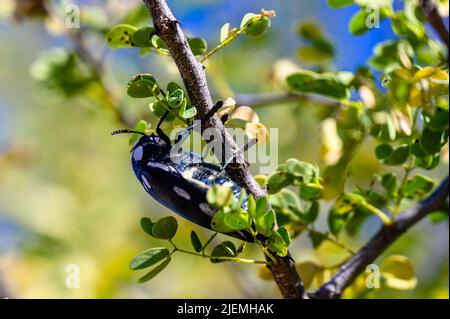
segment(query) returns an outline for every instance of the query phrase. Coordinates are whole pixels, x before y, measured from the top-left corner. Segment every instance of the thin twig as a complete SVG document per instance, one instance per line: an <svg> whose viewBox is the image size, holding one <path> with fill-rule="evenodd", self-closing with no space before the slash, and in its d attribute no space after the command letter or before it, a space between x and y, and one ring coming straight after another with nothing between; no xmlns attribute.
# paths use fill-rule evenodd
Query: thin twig
<svg viewBox="0 0 450 319"><path fill-rule="evenodd" d="M446 209L448 204L449 188L449 178L447 176L436 190L425 200L417 204L410 209L400 214L395 223L388 225L384 225L378 233L355 255L347 261L333 277L333 278L311 295L314 298L332 299L340 297L345 289L365 270L367 266L373 262L392 244L403 234L418 222L434 211Z"/></svg>
<svg viewBox="0 0 450 319"><path fill-rule="evenodd" d="M156 32L168 47L174 61L178 68L186 89L191 100L198 110L197 118L201 118L207 114L213 108L213 104L206 79L206 75L202 65L194 56L188 44L185 36L178 23L167 4L165 0L143 0L152 18ZM295 262L289 257L277 257L277 264L271 267L272 274L282 293L285 298L303 298L305 294L301 280L295 268ZM248 193L252 194L256 197L260 197L266 195L259 186L252 176L249 170L248 165L242 154L239 154L236 162L229 165L226 170L228 174L233 180L246 189ZM238 148L235 142L227 131L217 115L215 115L202 123L203 129L210 128L214 128L223 138L223 145L228 154L234 154Z"/></svg>
<svg viewBox="0 0 450 319"><path fill-rule="evenodd" d="M256 108L275 105L281 104L296 103L302 103L311 102L332 107L339 107L344 103L339 101L334 100L324 97L316 95L310 95L287 92L285 93L270 94L260 95L241 95L236 98L237 105L245 105L253 107L251 108Z"/></svg>
<svg viewBox="0 0 450 319"><path fill-rule="evenodd" d="M105 98L105 106L112 111L119 122L128 127L132 127L134 125L122 110L122 108L118 98L116 96L107 85L107 82L104 76L103 68L102 64L99 60L95 58L84 42L82 32L80 31L70 32L69 30L68 36L72 42L77 53L80 58L87 66L89 70L94 77L102 92Z"/></svg>

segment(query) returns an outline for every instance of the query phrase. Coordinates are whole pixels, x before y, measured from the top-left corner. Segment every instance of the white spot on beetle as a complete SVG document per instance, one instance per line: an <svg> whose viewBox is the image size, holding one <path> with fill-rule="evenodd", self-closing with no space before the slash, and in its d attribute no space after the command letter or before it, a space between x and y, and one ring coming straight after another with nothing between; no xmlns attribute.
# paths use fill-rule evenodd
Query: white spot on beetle
<svg viewBox="0 0 450 319"><path fill-rule="evenodd" d="M147 191L151 190L152 187L151 186L149 182L144 175L141 175L142 180L145 188L146 188Z"/></svg>
<svg viewBox="0 0 450 319"><path fill-rule="evenodd" d="M173 187L175 188L173 188L176 194L183 198L187 200L190 200L191 198L191 196L184 190L176 186Z"/></svg>
<svg viewBox="0 0 450 319"><path fill-rule="evenodd" d="M227 187L233 188L235 185L233 182L227 181L225 182L220 186Z"/></svg>
<svg viewBox="0 0 450 319"><path fill-rule="evenodd" d="M160 169L164 171L169 172L171 171L171 168L167 165L155 162L148 162L147 166L153 168L155 168Z"/></svg>
<svg viewBox="0 0 450 319"><path fill-rule="evenodd" d="M199 204L199 207L202 212L210 216L214 216L215 212L214 210L208 203L204 202Z"/></svg>
<svg viewBox="0 0 450 319"><path fill-rule="evenodd" d="M143 147L141 146L139 146L134 150L133 155L133 159L136 161L140 161L142 159L143 155Z"/></svg>

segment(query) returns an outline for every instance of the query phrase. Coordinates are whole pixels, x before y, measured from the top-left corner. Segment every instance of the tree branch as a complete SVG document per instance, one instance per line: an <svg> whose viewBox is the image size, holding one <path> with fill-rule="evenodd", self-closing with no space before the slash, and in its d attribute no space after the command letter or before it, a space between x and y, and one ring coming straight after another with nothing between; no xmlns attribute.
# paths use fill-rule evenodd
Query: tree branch
<svg viewBox="0 0 450 319"><path fill-rule="evenodd" d="M310 95L287 92L283 93L260 95L242 95L237 97L236 100L237 105L245 105L253 107L251 108L256 108L280 104L294 103L309 102L325 105L332 107L337 107L341 106L341 102L324 97L316 95Z"/></svg>
<svg viewBox="0 0 450 319"><path fill-rule="evenodd" d="M423 14L439 36L442 41L447 45L447 48L449 48L449 32L442 18L439 13L437 5L435 4L433 0L420 0L420 5L422 9Z"/></svg>
<svg viewBox="0 0 450 319"><path fill-rule="evenodd" d="M203 66L194 56L188 44L185 36L165 0L143 0L152 18L157 35L161 37L168 47L182 77L185 87L192 102L197 107L198 111L197 118L202 118L212 109L213 104L206 80L206 75L204 71ZM290 257L282 258L280 257L277 264L271 267L274 278L285 298L303 298L305 294L301 280L296 271L295 264ZM235 163L228 165L227 172L233 180L243 187L250 193L257 197L265 195L250 173L247 163L241 153L237 158ZM224 149L227 150L227 154L233 154L238 148L232 137L228 133L216 114L202 124L202 129L213 128L218 131L223 140Z"/></svg>
<svg viewBox="0 0 450 319"><path fill-rule="evenodd" d="M410 209L400 214L396 222L389 226L383 226L379 232L355 255L344 264L331 280L326 283L317 291L311 297L318 298L328 299L339 298L343 292L365 269L370 264L378 257L403 234L418 222L432 212L446 208L448 202L449 190L449 178L447 176L433 194L425 200L419 203Z"/></svg>

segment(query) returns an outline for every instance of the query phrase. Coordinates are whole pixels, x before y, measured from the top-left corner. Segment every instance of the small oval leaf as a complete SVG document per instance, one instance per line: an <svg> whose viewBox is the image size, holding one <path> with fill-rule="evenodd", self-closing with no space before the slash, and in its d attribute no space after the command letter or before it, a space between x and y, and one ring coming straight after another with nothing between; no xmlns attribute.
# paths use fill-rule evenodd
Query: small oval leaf
<svg viewBox="0 0 450 319"><path fill-rule="evenodd" d="M146 268L151 266L166 258L169 254L170 253L168 249L166 248L151 248L141 253L135 257L134 257L129 266L131 270L137 270Z"/></svg>
<svg viewBox="0 0 450 319"><path fill-rule="evenodd" d="M174 217L170 216L168 216L158 220L153 226L152 231L153 236L160 239L164 239L168 240L172 239L175 235L177 231L178 225L177 221Z"/></svg>

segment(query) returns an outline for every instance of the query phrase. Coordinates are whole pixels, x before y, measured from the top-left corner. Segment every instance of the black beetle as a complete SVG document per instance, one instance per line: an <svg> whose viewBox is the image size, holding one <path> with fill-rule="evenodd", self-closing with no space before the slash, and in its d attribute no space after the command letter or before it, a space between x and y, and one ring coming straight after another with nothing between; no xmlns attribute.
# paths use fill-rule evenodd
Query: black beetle
<svg viewBox="0 0 450 319"><path fill-rule="evenodd" d="M206 201L206 192L214 185L219 185L231 187L236 201L242 189L229 178L223 168L217 165L204 162L198 154L191 152L179 152L175 159L171 155L172 145L169 138L160 130L158 125L157 134L147 135L143 133L129 130L119 130L112 133L113 135L123 133L137 133L143 135L134 146L132 150L132 164L135 175L141 183L146 192L163 205L183 217L194 223L211 230L211 222L216 210ZM248 232L240 231L227 234L241 240L253 242L254 240Z"/></svg>

